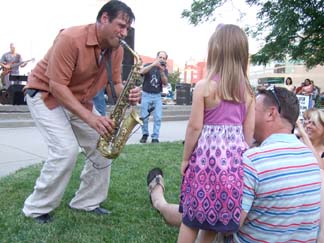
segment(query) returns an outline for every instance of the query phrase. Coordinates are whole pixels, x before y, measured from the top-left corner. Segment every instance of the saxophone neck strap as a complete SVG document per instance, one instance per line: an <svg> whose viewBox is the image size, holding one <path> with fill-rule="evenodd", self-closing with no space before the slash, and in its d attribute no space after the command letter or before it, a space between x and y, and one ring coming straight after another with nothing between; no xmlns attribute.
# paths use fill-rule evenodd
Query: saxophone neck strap
<svg viewBox="0 0 324 243"><path fill-rule="evenodd" d="M112 63L111 52L112 52L109 48L108 50L108 55L106 64L107 74L108 83L110 88L112 98L108 93L109 100L110 99L112 99L114 105L117 101L117 97L114 85L112 78Z"/></svg>

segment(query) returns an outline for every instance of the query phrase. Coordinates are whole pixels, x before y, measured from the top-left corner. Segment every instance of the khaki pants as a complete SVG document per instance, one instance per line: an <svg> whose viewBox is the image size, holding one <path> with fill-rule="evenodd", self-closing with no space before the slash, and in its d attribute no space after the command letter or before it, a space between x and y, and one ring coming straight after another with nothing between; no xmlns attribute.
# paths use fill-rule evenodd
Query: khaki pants
<svg viewBox="0 0 324 243"><path fill-rule="evenodd" d="M36 217L52 211L58 207L62 198L67 185L69 181L79 153L79 146L83 149L87 158L82 172L80 178L81 182L78 190L70 203L70 207L88 211L96 208L107 198L110 176L111 161L103 157L96 148L96 144L99 137L99 134L78 117L69 112L60 106L52 110L48 109L41 98L41 93L37 93L33 98L26 96L28 106L32 116L45 141L48 146L48 159L44 162L43 167L35 184L33 193L26 199L23 209L23 213L29 217ZM97 113L95 108L93 112Z"/></svg>

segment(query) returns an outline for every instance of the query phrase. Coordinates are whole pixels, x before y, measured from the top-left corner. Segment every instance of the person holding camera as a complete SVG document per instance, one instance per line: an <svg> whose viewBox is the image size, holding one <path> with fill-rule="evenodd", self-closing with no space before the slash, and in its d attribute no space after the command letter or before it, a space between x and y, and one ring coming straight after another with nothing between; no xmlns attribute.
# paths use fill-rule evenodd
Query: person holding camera
<svg viewBox="0 0 324 243"><path fill-rule="evenodd" d="M157 53L156 60L152 63L148 63L144 65L140 72L144 79L142 88L141 105L141 116L143 119L142 134L142 138L140 139L140 143L146 143L147 139L149 136L148 122L149 118L151 112L153 112L154 124L153 128L153 132L151 135L152 143L159 143L159 131L161 126L162 116L162 97L161 99L162 88L168 84L168 72L166 63L168 56L165 51L160 51Z"/></svg>

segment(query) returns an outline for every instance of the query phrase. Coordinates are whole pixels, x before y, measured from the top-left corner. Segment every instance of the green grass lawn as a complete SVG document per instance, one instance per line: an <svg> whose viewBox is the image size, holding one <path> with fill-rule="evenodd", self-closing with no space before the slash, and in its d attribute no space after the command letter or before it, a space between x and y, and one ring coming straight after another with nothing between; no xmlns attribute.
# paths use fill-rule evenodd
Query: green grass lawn
<svg viewBox="0 0 324 243"><path fill-rule="evenodd" d="M84 156L80 155L78 162L60 205L54 212L54 221L47 224L41 225L28 218L24 217L21 211L25 199L33 190L35 181L39 174L42 165L32 166L0 179L0 243L31 242L84 242L88 243L97 242L177 242L178 229L167 225L159 213L151 207L146 186L146 177L149 170L157 166L163 169L165 175L166 197L170 202L178 203L178 198L181 178L179 169L182 156L183 146L180 142L138 145L127 145L117 159L113 161L108 199L101 205L113 212L110 216L99 216L84 212L78 212L68 208L68 203L73 196L79 185L79 176L84 163Z"/></svg>

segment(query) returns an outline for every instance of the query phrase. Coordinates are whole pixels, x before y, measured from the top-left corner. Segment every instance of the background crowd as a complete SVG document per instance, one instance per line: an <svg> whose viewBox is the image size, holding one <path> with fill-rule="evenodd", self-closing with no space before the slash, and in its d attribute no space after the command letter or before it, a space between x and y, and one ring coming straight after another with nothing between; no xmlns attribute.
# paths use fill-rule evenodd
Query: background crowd
<svg viewBox="0 0 324 243"><path fill-rule="evenodd" d="M293 92L298 95L302 95L309 96L309 108L314 107L319 107L320 105L321 100L320 99L320 89L317 85L316 86L314 81L307 78L298 86L295 86L291 77L287 77L285 83L285 87L289 90Z"/></svg>

